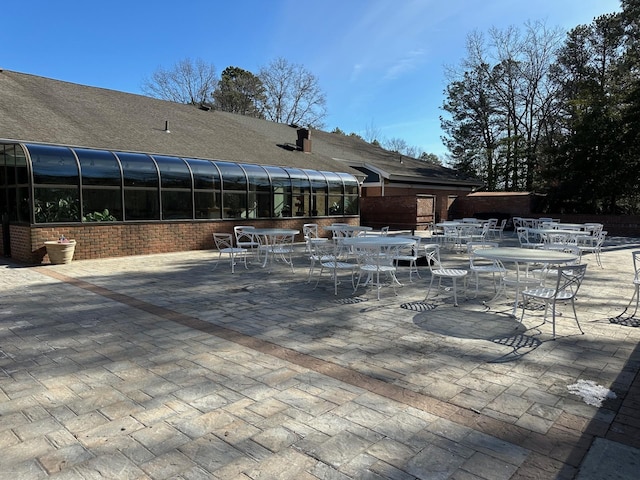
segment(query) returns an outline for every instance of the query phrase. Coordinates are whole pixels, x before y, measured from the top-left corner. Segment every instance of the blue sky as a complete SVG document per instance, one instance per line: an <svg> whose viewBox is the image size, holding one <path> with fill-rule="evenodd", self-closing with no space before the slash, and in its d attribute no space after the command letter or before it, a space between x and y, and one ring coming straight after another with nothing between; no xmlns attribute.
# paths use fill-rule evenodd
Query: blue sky
<svg viewBox="0 0 640 480"><path fill-rule="evenodd" d="M112 0L108 2L32 0L10 0L3 3L3 26L0 30L0 68L82 84L140 94L142 81L160 67L168 68L186 57L214 64L219 75L229 65L255 72L278 56L303 66L315 75L327 97L328 116L325 123L327 131L335 128L364 135L368 128L379 132L381 139L400 138L421 151L443 155L446 151L442 144L439 119L446 81L444 73L446 65L456 65L465 57L466 36L473 31L487 32L490 28L523 27L526 21L544 21L549 26L567 31L580 24L589 24L595 16L620 10L619 0L319 0L313 2L296 0L185 0L181 2L162 0Z"/></svg>

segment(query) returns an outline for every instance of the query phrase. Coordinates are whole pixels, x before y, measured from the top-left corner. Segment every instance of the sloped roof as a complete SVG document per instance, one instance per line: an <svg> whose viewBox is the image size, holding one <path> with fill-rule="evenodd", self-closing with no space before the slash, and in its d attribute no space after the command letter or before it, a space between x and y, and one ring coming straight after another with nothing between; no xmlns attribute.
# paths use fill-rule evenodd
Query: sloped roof
<svg viewBox="0 0 640 480"><path fill-rule="evenodd" d="M296 145L297 129L287 125L219 111L206 111L195 107L112 90L81 85L0 69L0 139L45 143L115 150L131 151L269 165L284 166L361 174L349 167L371 165L384 172L387 178L433 184L479 185L476 180L459 176L455 170L431 165L406 157L400 162L398 154L372 145L356 137L315 130L311 132L312 152L307 154L287 147ZM166 124L170 133L165 132Z"/></svg>

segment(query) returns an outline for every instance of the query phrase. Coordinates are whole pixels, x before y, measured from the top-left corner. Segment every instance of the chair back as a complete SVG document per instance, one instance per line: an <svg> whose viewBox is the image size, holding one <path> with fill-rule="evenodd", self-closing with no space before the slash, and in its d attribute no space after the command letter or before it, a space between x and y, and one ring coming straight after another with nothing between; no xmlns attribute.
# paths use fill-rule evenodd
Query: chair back
<svg viewBox="0 0 640 480"><path fill-rule="evenodd" d="M521 247L530 244L529 239L529 233L527 228L521 226L516 229L518 240L520 244Z"/></svg>
<svg viewBox="0 0 640 480"><path fill-rule="evenodd" d="M252 231L256 228L252 226L234 226L234 234L237 246L244 246L251 247L259 245L259 239L254 235Z"/></svg>
<svg viewBox="0 0 640 480"><path fill-rule="evenodd" d="M224 249L233 248L233 236L228 233L213 233L214 242L218 250L221 251Z"/></svg>
<svg viewBox="0 0 640 480"><path fill-rule="evenodd" d="M312 223L308 223L303 225L303 235L305 240L307 240L313 238L318 238L319 234L318 233L318 224Z"/></svg>
<svg viewBox="0 0 640 480"><path fill-rule="evenodd" d="M440 252L439 254L440 249L439 245L435 244L429 244L425 246L426 260L429 266L430 271L433 273L434 270L442 269L440 258Z"/></svg>
<svg viewBox="0 0 640 480"><path fill-rule="evenodd" d="M640 250L635 250L637 251L632 251L632 255L634 268L634 283L639 283L640 281Z"/></svg>
<svg viewBox="0 0 640 480"><path fill-rule="evenodd" d="M557 267L558 273L554 297L556 297L563 292L563 299L575 298L584 278L586 272L587 264L582 264L578 265L568 265Z"/></svg>

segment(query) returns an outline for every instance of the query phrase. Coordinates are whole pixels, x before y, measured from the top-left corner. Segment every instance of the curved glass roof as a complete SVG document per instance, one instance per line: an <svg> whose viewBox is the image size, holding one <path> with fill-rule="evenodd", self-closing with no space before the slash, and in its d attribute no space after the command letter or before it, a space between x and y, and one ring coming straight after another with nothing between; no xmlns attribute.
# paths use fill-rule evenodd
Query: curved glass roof
<svg viewBox="0 0 640 480"><path fill-rule="evenodd" d="M28 143L0 143L0 167L5 181L0 186L5 191L0 199L14 220L36 223L103 221L164 221L182 219L204 219L273 218L293 216L353 215L358 213L356 206L359 187L356 177L343 173L192 158ZM31 208L22 205L26 194Z"/></svg>

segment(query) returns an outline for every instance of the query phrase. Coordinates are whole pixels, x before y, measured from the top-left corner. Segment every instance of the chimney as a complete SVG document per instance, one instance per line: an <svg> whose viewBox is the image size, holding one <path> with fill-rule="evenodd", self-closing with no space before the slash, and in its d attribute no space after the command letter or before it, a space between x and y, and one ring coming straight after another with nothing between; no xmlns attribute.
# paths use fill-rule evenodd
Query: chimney
<svg viewBox="0 0 640 480"><path fill-rule="evenodd" d="M305 153L311 153L311 146L310 129L302 128L297 130L298 138L296 144L299 150L303 151Z"/></svg>

